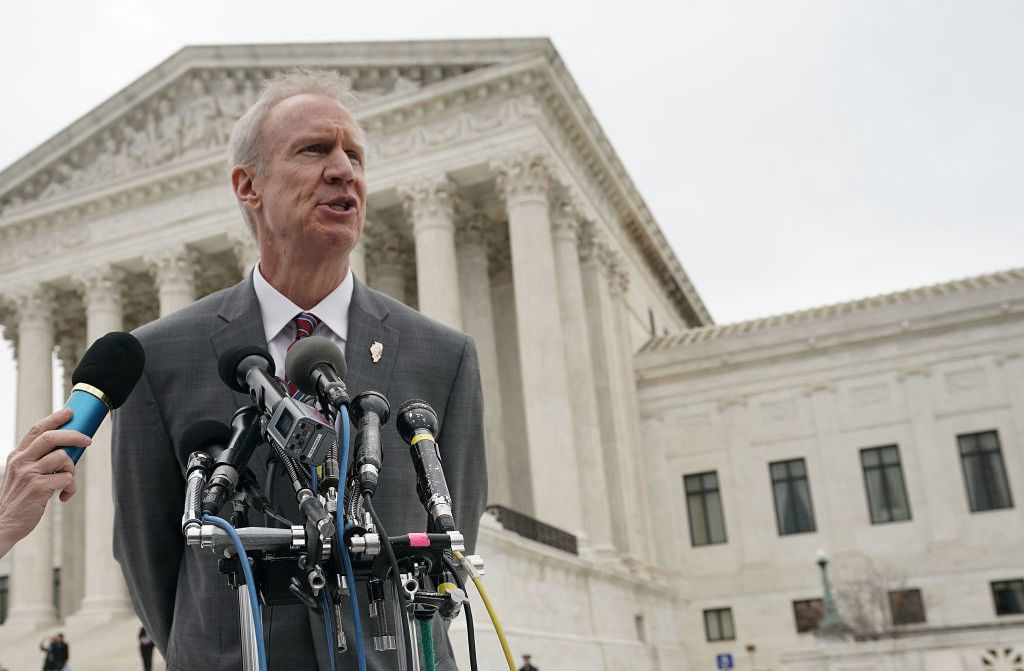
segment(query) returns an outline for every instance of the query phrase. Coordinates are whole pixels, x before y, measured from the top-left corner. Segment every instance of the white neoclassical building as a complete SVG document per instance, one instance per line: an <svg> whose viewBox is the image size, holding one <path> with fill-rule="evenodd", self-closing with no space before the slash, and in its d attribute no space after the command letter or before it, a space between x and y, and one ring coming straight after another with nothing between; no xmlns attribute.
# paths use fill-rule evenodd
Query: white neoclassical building
<svg viewBox="0 0 1024 671"><path fill-rule="evenodd" d="M372 286L476 337L485 389L490 498L496 519L485 519L482 546L515 649L532 652L537 661L565 656L589 668L643 666L678 649L674 594L663 591L654 560L649 497L642 487L643 460L631 355L655 333L705 325L712 321L554 48L546 38L506 40L186 47L0 174L0 297L5 336L14 344L18 366L16 435L51 410L51 354L70 371L89 343L106 332L133 328L240 279L255 264L255 248L228 187L225 144L232 122L253 101L262 78L294 65L334 68L350 78L361 99L352 109L369 136L369 205L365 235L353 259L354 272ZM51 631L61 619L79 641L76 669L91 668L86 647L122 622L125 648L134 655L133 616L111 548L109 433L105 426L77 470L81 492L66 506L53 506L37 530L13 551L0 650L28 631ZM481 647L484 669L502 664L497 642Z"/></svg>
<svg viewBox="0 0 1024 671"><path fill-rule="evenodd" d="M550 42L544 39L189 47L180 51L0 174L0 319L18 360L16 436L51 409L53 355L70 371L90 342L107 331L130 329L241 279L255 263L255 248L228 187L224 146L231 123L253 100L261 78L295 65L334 68L350 78L361 99L353 108L369 139L369 216L353 269L367 283L475 336L481 357L492 512L482 519L479 552L488 564L486 579L516 656L528 652L541 669L692 670L723 668L808 671L1018 671L1024 638L1024 569L1020 497L1024 495L1024 272L1016 271L741 324L715 326ZM103 428L78 469L79 493L67 505L53 504L39 528L0 563L0 659L13 669L38 663L38 639L62 627L72 644L76 671L134 666L137 626L112 552L108 433ZM824 594L814 554L827 550L836 603L852 627L848 636L814 637ZM490 671L506 668L495 635L478 608L480 668ZM468 668L461 619L452 639L463 668Z"/></svg>

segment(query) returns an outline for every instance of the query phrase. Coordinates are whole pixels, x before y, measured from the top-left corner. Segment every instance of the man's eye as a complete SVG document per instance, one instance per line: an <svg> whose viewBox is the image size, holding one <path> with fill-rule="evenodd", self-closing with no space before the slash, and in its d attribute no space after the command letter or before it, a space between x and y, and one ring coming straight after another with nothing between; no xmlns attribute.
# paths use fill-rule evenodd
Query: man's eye
<svg viewBox="0 0 1024 671"><path fill-rule="evenodd" d="M321 144L315 144L306 147L303 151L307 152L320 153L326 153L326 147Z"/></svg>
<svg viewBox="0 0 1024 671"><path fill-rule="evenodd" d="M354 150L350 150L346 152L349 159L356 162L361 162L362 158L360 153Z"/></svg>

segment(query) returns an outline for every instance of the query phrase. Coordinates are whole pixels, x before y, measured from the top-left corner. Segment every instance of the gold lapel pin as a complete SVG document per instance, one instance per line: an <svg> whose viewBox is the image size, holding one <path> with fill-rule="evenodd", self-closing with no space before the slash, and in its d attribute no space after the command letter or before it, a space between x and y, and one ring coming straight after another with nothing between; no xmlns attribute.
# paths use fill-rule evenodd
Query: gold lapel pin
<svg viewBox="0 0 1024 671"><path fill-rule="evenodd" d="M383 344L378 341L374 341L371 345L369 349L371 355L371 359L373 363L378 363L381 359L383 351Z"/></svg>

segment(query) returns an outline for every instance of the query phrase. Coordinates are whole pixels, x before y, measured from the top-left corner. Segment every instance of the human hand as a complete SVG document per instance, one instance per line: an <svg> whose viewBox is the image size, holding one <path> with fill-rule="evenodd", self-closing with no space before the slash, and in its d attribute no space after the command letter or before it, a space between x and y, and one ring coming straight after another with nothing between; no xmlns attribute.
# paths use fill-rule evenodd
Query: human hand
<svg viewBox="0 0 1024 671"><path fill-rule="evenodd" d="M38 523L52 494L60 490L60 501L66 501L75 493L74 464L66 452L55 448L59 446L87 447L92 441L88 436L76 431L56 428L69 421L73 413L69 408L62 408L35 424L26 434L8 457L0 490L0 556L6 553L16 542L30 533Z"/></svg>

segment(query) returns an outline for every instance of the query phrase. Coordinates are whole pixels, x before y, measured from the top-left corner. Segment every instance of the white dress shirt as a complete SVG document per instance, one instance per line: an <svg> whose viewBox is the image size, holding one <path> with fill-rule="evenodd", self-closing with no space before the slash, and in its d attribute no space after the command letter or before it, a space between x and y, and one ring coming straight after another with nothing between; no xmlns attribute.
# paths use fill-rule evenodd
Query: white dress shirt
<svg viewBox="0 0 1024 671"><path fill-rule="evenodd" d="M296 328L293 318L303 311L314 315L321 321L314 330L313 335L323 336L335 343L344 354L348 328L348 314L354 286L353 274L350 269L341 283L310 310L303 310L275 289L263 276L257 263L253 273L254 288L259 302L262 320L269 351L273 359L277 377L285 379L285 360L287 349L295 339Z"/></svg>

